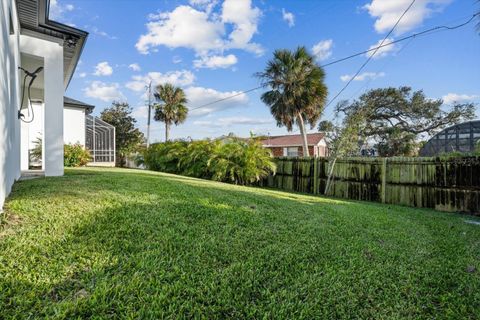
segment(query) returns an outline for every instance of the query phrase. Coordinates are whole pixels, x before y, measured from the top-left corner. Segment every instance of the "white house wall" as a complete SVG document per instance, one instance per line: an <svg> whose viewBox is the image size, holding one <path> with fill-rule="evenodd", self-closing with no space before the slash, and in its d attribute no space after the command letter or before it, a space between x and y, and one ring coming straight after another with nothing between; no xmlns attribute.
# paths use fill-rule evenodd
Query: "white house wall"
<svg viewBox="0 0 480 320"><path fill-rule="evenodd" d="M15 4L13 0L2 0L0 3L0 211L3 206L5 198L8 195L15 180L20 177L20 122L17 117L17 113L19 106L20 91L19 82L19 73L17 69L20 64L19 41L19 31L18 22ZM11 16L13 27L13 34L10 34L10 16Z"/></svg>
<svg viewBox="0 0 480 320"><path fill-rule="evenodd" d="M81 108L65 107L64 110L64 140L65 144L74 144L79 143L83 146L85 146L85 109Z"/></svg>
<svg viewBox="0 0 480 320"><path fill-rule="evenodd" d="M63 98L64 92L63 69L63 48L62 43L40 39L25 35L21 35L20 40L20 46L21 52L30 55L43 58L44 64L44 120L44 170L46 176L58 176L63 175L64 171L63 164Z"/></svg>
<svg viewBox="0 0 480 320"><path fill-rule="evenodd" d="M35 116L32 122L28 123L22 122L21 125L21 171L29 170L30 162L29 155L30 151L37 145L35 143L38 137L43 140L44 125L44 105L41 103L35 103L35 101L32 105L33 112ZM27 111L23 111L26 117L28 118ZM42 160L42 168L43 166L43 158ZM43 155L43 149L42 152Z"/></svg>

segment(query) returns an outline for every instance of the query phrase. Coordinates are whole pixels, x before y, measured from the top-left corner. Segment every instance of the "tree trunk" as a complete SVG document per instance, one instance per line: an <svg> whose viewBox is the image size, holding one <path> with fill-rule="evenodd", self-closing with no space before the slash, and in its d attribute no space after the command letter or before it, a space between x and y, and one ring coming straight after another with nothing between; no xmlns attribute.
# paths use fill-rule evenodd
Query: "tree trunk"
<svg viewBox="0 0 480 320"><path fill-rule="evenodd" d="M309 152L308 147L307 138L304 121L302 116L300 113L297 115L298 121L298 125L301 133L303 145L303 157L309 157Z"/></svg>
<svg viewBox="0 0 480 320"><path fill-rule="evenodd" d="M333 160L333 161L330 168L327 180L326 185L324 192L325 195L327 195L329 190L331 186L333 173L334 168L337 158L336 156Z"/></svg>
<svg viewBox="0 0 480 320"><path fill-rule="evenodd" d="M169 139L169 136L170 124L167 122L165 122L165 141L166 143Z"/></svg>
<svg viewBox="0 0 480 320"><path fill-rule="evenodd" d="M343 146L343 138L345 137L341 137L340 141L333 152L334 156L333 159L329 172L327 180L326 185L324 192L324 193L326 196L331 186L332 182L333 173L336 162L339 154L342 154L342 150L341 149ZM331 161L330 159L329 162Z"/></svg>

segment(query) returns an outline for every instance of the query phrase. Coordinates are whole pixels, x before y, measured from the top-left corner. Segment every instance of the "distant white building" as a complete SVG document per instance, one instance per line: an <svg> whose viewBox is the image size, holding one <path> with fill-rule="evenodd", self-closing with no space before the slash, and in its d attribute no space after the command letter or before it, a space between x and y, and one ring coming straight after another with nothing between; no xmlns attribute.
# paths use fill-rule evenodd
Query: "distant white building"
<svg viewBox="0 0 480 320"><path fill-rule="evenodd" d="M91 115L94 106L68 97L64 97L63 136L64 144L79 144L91 152L92 160L89 165L102 166L115 166L115 128L107 123ZM31 154L37 143L43 140L43 126L44 120L43 109L43 104L34 102L32 106L35 116L32 122L26 123L22 123L22 139L21 154L21 169L23 172L30 170L30 173L36 173L31 169L42 169L44 159L32 159Z"/></svg>
<svg viewBox="0 0 480 320"><path fill-rule="evenodd" d="M68 97L64 97L64 144L74 144L78 143L85 147L86 141L86 116L92 113L94 106L82 102Z"/></svg>
<svg viewBox="0 0 480 320"><path fill-rule="evenodd" d="M8 195L15 180L20 178L22 169L28 169L26 158L32 137L39 132L42 137L42 173L46 176L63 176L64 114L64 93L72 77L85 43L88 33L84 31L49 20L49 0L1 0L0 5L0 210L3 206L4 199ZM81 136L74 136L67 139L76 138Z"/></svg>
<svg viewBox="0 0 480 320"><path fill-rule="evenodd" d="M93 111L94 106L64 96L63 123L63 139L65 144L80 144L85 147L86 137L86 116ZM44 108L42 102L32 102L32 108L34 117L28 123L22 122L21 127L22 138L21 151L21 171L27 171L33 168L42 168L43 158L35 160L31 158L31 151L35 148L37 143L43 140ZM28 118L28 110L27 115Z"/></svg>

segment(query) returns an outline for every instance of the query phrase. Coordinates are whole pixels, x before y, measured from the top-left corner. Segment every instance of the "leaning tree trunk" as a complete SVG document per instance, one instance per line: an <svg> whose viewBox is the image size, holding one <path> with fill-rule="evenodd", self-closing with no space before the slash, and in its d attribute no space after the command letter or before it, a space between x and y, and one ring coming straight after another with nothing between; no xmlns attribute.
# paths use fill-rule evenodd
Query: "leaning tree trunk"
<svg viewBox="0 0 480 320"><path fill-rule="evenodd" d="M169 138L170 124L167 122L165 122L165 142L168 142Z"/></svg>
<svg viewBox="0 0 480 320"><path fill-rule="evenodd" d="M325 196L326 194L327 196L330 189L332 183L333 177L333 173L337 158L336 156L334 157L329 169L330 169L328 175L326 185L324 192Z"/></svg>
<svg viewBox="0 0 480 320"><path fill-rule="evenodd" d="M308 147L307 138L304 121L302 116L300 113L297 115L298 121L298 125L301 133L303 146L303 157L309 157L309 152Z"/></svg>
<svg viewBox="0 0 480 320"><path fill-rule="evenodd" d="M326 185L324 192L325 195L328 195L328 193L332 184L333 179L333 175L334 169L339 153L341 153L341 149L343 146L343 140L341 138L334 152L333 162L330 158L329 162L329 164L331 160L332 162L329 169L330 169L328 175Z"/></svg>

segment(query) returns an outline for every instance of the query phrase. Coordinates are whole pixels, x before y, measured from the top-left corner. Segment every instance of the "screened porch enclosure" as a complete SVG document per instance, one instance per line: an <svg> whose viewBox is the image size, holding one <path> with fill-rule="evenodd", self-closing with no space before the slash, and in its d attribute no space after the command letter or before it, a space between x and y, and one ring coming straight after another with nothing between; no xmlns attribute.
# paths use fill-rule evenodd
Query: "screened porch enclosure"
<svg viewBox="0 0 480 320"><path fill-rule="evenodd" d="M90 165L94 165L115 166L115 127L96 117L90 115L86 115L85 123L86 127L85 141L86 147L89 151L92 159Z"/></svg>
<svg viewBox="0 0 480 320"><path fill-rule="evenodd" d="M456 152L464 153L473 152L479 147L480 139L480 120L474 120L455 125L445 129L435 135L420 149L419 156L436 156L447 153Z"/></svg>

